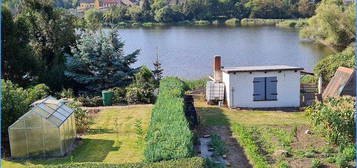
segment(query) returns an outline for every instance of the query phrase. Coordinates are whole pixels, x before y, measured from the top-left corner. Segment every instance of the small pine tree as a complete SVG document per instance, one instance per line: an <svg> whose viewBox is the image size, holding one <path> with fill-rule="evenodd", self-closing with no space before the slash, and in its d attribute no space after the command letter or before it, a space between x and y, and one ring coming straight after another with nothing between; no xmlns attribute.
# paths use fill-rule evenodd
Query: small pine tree
<svg viewBox="0 0 357 168"><path fill-rule="evenodd" d="M154 70L152 71L156 82L158 86L160 80L161 80L163 72L163 70L161 66L161 62L159 60L158 47L157 49L156 60L153 64L154 66Z"/></svg>
<svg viewBox="0 0 357 168"><path fill-rule="evenodd" d="M131 68L131 65L136 62L136 58L140 50L137 50L130 54L125 55L123 50L124 44L118 37L117 30L113 30L108 35L103 32L95 33L85 32L78 41L77 48L72 48L73 55L66 55L67 58L65 75L76 82L80 84L86 88L81 91L88 91L92 94L98 93L102 90L117 87L126 86L132 82L134 75L139 70L136 68Z"/></svg>

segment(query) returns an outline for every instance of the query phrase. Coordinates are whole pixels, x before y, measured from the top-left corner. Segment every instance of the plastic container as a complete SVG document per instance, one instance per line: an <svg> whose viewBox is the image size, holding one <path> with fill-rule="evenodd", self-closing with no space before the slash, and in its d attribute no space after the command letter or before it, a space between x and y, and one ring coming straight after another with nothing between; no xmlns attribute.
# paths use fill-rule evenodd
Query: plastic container
<svg viewBox="0 0 357 168"><path fill-rule="evenodd" d="M106 106L110 106L112 105L112 101L113 93L112 91L102 91L103 105Z"/></svg>

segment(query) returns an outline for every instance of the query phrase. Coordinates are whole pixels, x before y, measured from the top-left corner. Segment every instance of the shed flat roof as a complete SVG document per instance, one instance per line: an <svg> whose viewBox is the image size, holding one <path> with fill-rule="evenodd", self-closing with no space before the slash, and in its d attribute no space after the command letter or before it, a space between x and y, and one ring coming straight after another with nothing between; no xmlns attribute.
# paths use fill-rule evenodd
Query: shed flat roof
<svg viewBox="0 0 357 168"><path fill-rule="evenodd" d="M238 72L257 72L274 71L279 71L294 70L298 70L300 71L305 69L301 67L296 67L284 65L274 65L272 66L251 66L233 67L226 67L222 69L222 71L227 73Z"/></svg>

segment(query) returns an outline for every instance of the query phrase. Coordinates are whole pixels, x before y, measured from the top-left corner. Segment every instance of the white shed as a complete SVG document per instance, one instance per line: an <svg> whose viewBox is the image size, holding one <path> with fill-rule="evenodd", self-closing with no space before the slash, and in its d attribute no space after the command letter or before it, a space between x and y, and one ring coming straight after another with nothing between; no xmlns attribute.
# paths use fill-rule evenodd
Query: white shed
<svg viewBox="0 0 357 168"><path fill-rule="evenodd" d="M228 107L235 108L235 107L248 108L265 108L288 107L300 107L300 75L303 68L283 65L276 65L272 66L258 66L236 67L221 68L222 76L222 80L225 86L225 96Z"/></svg>

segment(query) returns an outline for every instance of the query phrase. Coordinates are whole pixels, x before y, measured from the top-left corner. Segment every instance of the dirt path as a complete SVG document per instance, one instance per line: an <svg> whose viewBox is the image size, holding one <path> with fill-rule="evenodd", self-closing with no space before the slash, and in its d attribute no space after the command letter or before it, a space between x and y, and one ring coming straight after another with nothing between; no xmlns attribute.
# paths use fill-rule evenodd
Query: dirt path
<svg viewBox="0 0 357 168"><path fill-rule="evenodd" d="M232 133L229 127L227 126L210 126L208 127L203 129L200 134L203 136L204 134L208 134L215 133L219 135L226 144L226 147L228 151L226 155L227 155L227 159L230 164L231 162L231 167L238 168L252 168L245 154L243 149L232 135Z"/></svg>

